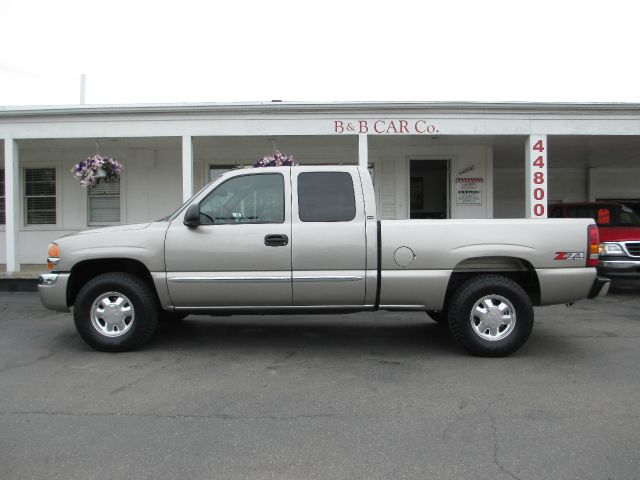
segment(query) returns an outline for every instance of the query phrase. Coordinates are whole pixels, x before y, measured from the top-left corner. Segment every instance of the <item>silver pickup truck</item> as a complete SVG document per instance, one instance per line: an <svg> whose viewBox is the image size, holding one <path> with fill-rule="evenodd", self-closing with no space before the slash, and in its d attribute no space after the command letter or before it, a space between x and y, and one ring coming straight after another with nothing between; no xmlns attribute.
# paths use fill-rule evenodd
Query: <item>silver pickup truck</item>
<svg viewBox="0 0 640 480"><path fill-rule="evenodd" d="M189 314L341 313L368 310L426 311L434 320L448 326L457 343L478 356L506 356L525 344L533 325L533 306L570 303L583 298L605 295L609 280L597 278L598 233L592 219L524 220L377 220L374 190L367 169L349 166L247 168L228 172L201 190L173 214L156 222L88 230L60 238L50 245L48 259L50 272L39 277L39 293L44 307L65 312L73 306L74 322L81 337L91 346L101 351L122 351L140 347L151 337L160 319L179 319Z"/></svg>

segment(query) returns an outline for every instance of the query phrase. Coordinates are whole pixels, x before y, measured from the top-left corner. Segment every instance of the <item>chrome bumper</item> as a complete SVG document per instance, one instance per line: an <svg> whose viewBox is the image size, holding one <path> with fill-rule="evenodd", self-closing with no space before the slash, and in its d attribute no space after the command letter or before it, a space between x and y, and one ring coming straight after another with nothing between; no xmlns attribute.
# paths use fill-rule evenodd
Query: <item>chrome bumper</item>
<svg viewBox="0 0 640 480"><path fill-rule="evenodd" d="M68 312L69 310L66 299L67 285L70 275L69 273L44 273L39 276L38 283L38 290L41 302L43 306L49 309L62 312Z"/></svg>
<svg viewBox="0 0 640 480"><path fill-rule="evenodd" d="M601 261L598 267L598 273L607 277L620 278L633 278L637 279L640 278L640 260L625 259L615 260L608 260L601 260Z"/></svg>
<svg viewBox="0 0 640 480"><path fill-rule="evenodd" d="M615 269L625 269L640 268L640 260L609 260L601 262L604 268Z"/></svg>

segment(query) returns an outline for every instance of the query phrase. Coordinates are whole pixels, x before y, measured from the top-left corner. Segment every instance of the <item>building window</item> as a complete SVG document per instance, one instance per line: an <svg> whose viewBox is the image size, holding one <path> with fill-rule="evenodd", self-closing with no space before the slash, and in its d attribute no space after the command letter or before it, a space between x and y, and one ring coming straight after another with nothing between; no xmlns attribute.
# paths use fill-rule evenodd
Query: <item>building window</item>
<svg viewBox="0 0 640 480"><path fill-rule="evenodd" d="M88 225L92 226L116 224L120 223L121 214L120 211L120 180L113 182L102 182L93 187L89 187L88 192Z"/></svg>
<svg viewBox="0 0 640 480"><path fill-rule="evenodd" d="M5 210L5 182L4 169L0 169L0 225L4 225L6 223Z"/></svg>
<svg viewBox="0 0 640 480"><path fill-rule="evenodd" d="M25 225L48 225L57 223L56 210L56 172L55 168L27 168L25 171L25 194L24 198L25 212Z"/></svg>
<svg viewBox="0 0 640 480"><path fill-rule="evenodd" d="M213 181L223 174L231 170L238 168L238 165L209 165L209 182Z"/></svg>

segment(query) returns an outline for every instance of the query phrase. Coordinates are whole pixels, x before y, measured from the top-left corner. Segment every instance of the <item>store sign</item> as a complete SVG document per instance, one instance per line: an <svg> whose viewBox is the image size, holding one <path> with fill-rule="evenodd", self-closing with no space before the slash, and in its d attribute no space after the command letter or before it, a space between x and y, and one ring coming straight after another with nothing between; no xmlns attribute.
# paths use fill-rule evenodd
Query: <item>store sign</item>
<svg viewBox="0 0 640 480"><path fill-rule="evenodd" d="M459 177L456 178L456 205L461 206L482 206L482 185L485 179L474 177Z"/></svg>
<svg viewBox="0 0 640 480"><path fill-rule="evenodd" d="M416 120L396 119L378 119L376 120L359 120L355 121L351 120L334 120L332 124L334 133L339 134L384 134L399 135L403 134L418 135L427 135L438 134L439 131L435 124L423 119Z"/></svg>

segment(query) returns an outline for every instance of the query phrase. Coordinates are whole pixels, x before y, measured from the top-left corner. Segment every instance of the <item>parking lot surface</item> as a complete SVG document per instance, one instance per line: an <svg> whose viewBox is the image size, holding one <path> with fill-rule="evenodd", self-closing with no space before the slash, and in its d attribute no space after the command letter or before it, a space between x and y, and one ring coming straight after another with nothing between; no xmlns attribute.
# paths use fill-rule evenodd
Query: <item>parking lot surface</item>
<svg viewBox="0 0 640 480"><path fill-rule="evenodd" d="M142 351L119 354L95 353L79 339L69 314L56 314L41 308L36 294L0 294L0 479L60 479L256 479L269 478L300 479L429 479L638 479L640 467L640 290L634 286L618 289L604 299L536 309L536 321L530 341L511 358L493 359L470 357L455 345L445 330L420 313L377 313L329 316L188 317L183 323L163 324L154 340Z"/></svg>

